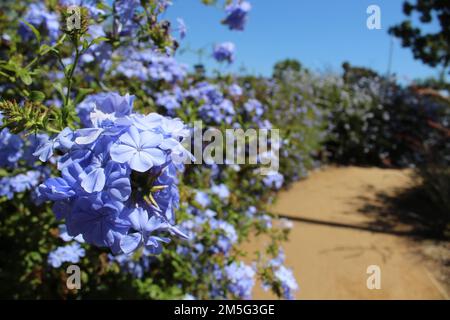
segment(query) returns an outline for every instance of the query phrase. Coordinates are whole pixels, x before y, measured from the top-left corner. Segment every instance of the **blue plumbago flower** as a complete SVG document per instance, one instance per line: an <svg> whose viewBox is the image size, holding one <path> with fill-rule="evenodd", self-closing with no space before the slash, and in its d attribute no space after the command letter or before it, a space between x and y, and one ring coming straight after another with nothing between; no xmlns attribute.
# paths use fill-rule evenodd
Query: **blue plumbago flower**
<svg viewBox="0 0 450 320"><path fill-rule="evenodd" d="M9 199L12 199L15 193L20 193L29 190L31 190L38 185L42 178L45 177L45 173L37 170L33 170L25 173L10 177L4 177L0 179L0 185L1 183L0 192L0 196L5 196Z"/></svg>
<svg viewBox="0 0 450 320"><path fill-rule="evenodd" d="M177 81L183 80L186 75L186 66L178 63L173 57L164 56L160 55L154 55L150 61L149 70L148 69L151 80L163 80L170 83L174 83Z"/></svg>
<svg viewBox="0 0 450 320"><path fill-rule="evenodd" d="M56 41L59 35L59 18L57 14L53 12L49 12L46 7L44 3L31 3L28 8L25 14L23 19L35 27L38 28L42 26L46 32L47 32L51 42L52 43ZM29 40L34 36L32 30L25 24L21 22L19 28L19 33L24 40Z"/></svg>
<svg viewBox="0 0 450 320"><path fill-rule="evenodd" d="M183 138L187 136L188 131L181 120L167 118L154 113L145 116L132 112L133 96L121 96L116 93L105 93L87 97L77 109L82 113L89 113L89 118L83 120L89 127L73 131L66 129L49 142L51 149L56 148L64 153L56 162L62 176L47 179L39 188L40 199L55 201L53 209L58 219L66 218L67 236L74 237L81 235L86 242L101 247L109 247L113 253L131 253L143 245L149 253L156 254L161 251L161 242L167 242L168 238L158 236L161 232L182 237L187 237L174 226L175 220L174 210L178 207L179 198L176 173L183 167L175 161L185 155L190 155L181 144ZM48 153L42 151L35 154L43 155ZM43 146L39 150L48 148Z"/></svg>
<svg viewBox="0 0 450 320"><path fill-rule="evenodd" d="M140 0L115 0L113 4L116 12L116 19L118 27L118 32L124 36L133 34L139 27L138 23L135 22L133 18L137 10L140 5Z"/></svg>
<svg viewBox="0 0 450 320"><path fill-rule="evenodd" d="M286 268L286 267L282 265L278 267L278 268L274 273L275 278L279 281L280 281L282 289L283 289L283 294L284 298L290 300L294 299L293 291L294 292L298 290L298 285L296 280L291 269Z"/></svg>
<svg viewBox="0 0 450 320"><path fill-rule="evenodd" d="M178 186L178 180L176 175L177 169L175 164L169 164L162 172L159 176L155 182L155 185L162 186L160 190L152 196L157 204L157 206L153 205L149 206L148 210L156 216L160 216L164 219L172 224L175 224L175 219L174 212L179 206L179 199L180 201Z"/></svg>
<svg viewBox="0 0 450 320"><path fill-rule="evenodd" d="M157 236L154 234L163 231L167 231L171 228L169 224L158 216L149 217L148 212L142 208L134 209L127 215L132 227L133 232L131 232L122 238L120 242L120 247L125 254L128 254L134 251L141 246L145 246L146 249L153 254L159 254L162 250L161 242L168 243L171 239Z"/></svg>
<svg viewBox="0 0 450 320"><path fill-rule="evenodd" d="M195 197L195 201L203 207L205 208L209 206L211 202L211 201L209 198L208 194L202 191L197 191Z"/></svg>
<svg viewBox="0 0 450 320"><path fill-rule="evenodd" d="M130 274L134 277L137 278L142 278L144 274L144 270L142 266L139 262L133 260L131 256L129 255L124 254L114 255L109 254L108 256L110 264L111 263L115 262L116 263L120 266L122 272L124 272Z"/></svg>
<svg viewBox="0 0 450 320"><path fill-rule="evenodd" d="M231 124L236 113L232 102L224 97L222 93L218 87L206 82L200 82L193 87L185 91L183 94L185 99L193 99L201 105L198 112L200 117L205 121L217 124L222 124L224 123Z"/></svg>
<svg viewBox="0 0 450 320"><path fill-rule="evenodd" d="M284 178L282 174L278 172L270 172L263 178L263 182L266 187L271 188L280 189L282 186L284 182Z"/></svg>
<svg viewBox="0 0 450 320"><path fill-rule="evenodd" d="M25 145L23 157L28 166L33 166L38 159L34 154L34 153L39 146L44 143L48 141L49 139L48 135L44 133L40 133L42 134L32 134L28 136L26 141L24 141Z"/></svg>
<svg viewBox="0 0 450 320"><path fill-rule="evenodd" d="M246 216L250 217L248 218L253 218L256 214L258 211L256 207L252 206L250 206L246 211Z"/></svg>
<svg viewBox="0 0 450 320"><path fill-rule="evenodd" d="M191 98L198 102L202 101L209 104L217 104L223 101L224 97L222 93L217 86L214 85L207 82L198 82L195 86L190 88L186 90L184 94L185 98Z"/></svg>
<svg viewBox="0 0 450 320"><path fill-rule="evenodd" d="M242 262L234 262L224 268L225 276L228 281L228 288L233 295L242 299L250 299L252 294L252 290L255 283L255 276L256 272L252 267L247 265Z"/></svg>
<svg viewBox="0 0 450 320"><path fill-rule="evenodd" d="M41 135L39 138L39 143L35 149L33 156L37 157L44 162L49 160L53 155L55 149L63 151L67 151L72 147L73 143L72 138L73 140L73 132L70 128L66 128L60 132L55 138L51 139L46 135Z"/></svg>
<svg viewBox="0 0 450 320"><path fill-rule="evenodd" d="M225 62L232 63L234 60L235 51L235 47L234 43L230 42L223 42L225 43L218 44L214 47L213 56L218 62Z"/></svg>
<svg viewBox="0 0 450 320"><path fill-rule="evenodd" d="M96 64L99 65L102 72L106 71L111 66L112 60L111 62L112 52L112 47L109 43L105 42L91 44L89 48L80 58L80 65L82 66L87 63L91 63L95 61ZM107 35L103 28L102 24L93 24L89 26L88 31L88 35L86 38L87 41L91 42L95 39L101 37L106 37Z"/></svg>
<svg viewBox="0 0 450 320"><path fill-rule="evenodd" d="M166 109L169 114L174 114L175 110L180 108L181 106L180 101L180 97L170 92L166 91L157 94L157 97L156 104L162 106Z"/></svg>
<svg viewBox="0 0 450 320"><path fill-rule="evenodd" d="M233 104L230 100L224 99L218 104L206 104L202 105L199 109L199 114L202 119L206 121L210 121L217 124L221 124L225 123L227 124L231 124L235 115L235 112Z"/></svg>
<svg viewBox="0 0 450 320"><path fill-rule="evenodd" d="M8 178L6 177L0 179L0 195L1 197L5 197L10 200L14 197L14 192L12 191L10 183Z"/></svg>
<svg viewBox="0 0 450 320"><path fill-rule="evenodd" d="M1 39L6 42L12 41L11 40L11 36L5 33L1 35Z"/></svg>
<svg viewBox="0 0 450 320"><path fill-rule="evenodd" d="M131 255L122 254L116 255L108 255L109 263L117 263L120 267L122 271L131 275L136 278L143 278L145 271L149 269L151 264L153 260L149 253L144 249L142 255L137 259Z"/></svg>
<svg viewBox="0 0 450 320"><path fill-rule="evenodd" d="M96 18L100 15L106 14L105 13L105 11L99 8L98 8L97 4L103 4L104 6L104 2L101 0L61 0L59 1L62 6L81 6L87 9L88 9L89 13L91 17Z"/></svg>
<svg viewBox="0 0 450 320"><path fill-rule="evenodd" d="M118 74L121 74L128 78L136 78L142 81L152 80L157 81L161 80L172 84L182 80L186 77L187 70L186 66L178 63L174 57L167 55L163 55L150 49L140 50L129 47L117 53L126 58L119 63L114 72Z"/></svg>
<svg viewBox="0 0 450 320"><path fill-rule="evenodd" d="M280 267L285 261L285 254L283 249L281 248L280 248L277 256L268 262L271 267Z"/></svg>
<svg viewBox="0 0 450 320"><path fill-rule="evenodd" d="M209 209L203 211L199 211L193 208L191 212L195 215L192 219L183 221L180 225L180 229L189 237L189 241L188 241L182 245L178 246L177 250L180 254L189 255L195 259L200 254L206 250L210 253L219 253L224 255L228 255L232 247L238 240L238 236L236 230L233 225L223 220L216 219L217 213ZM198 242L197 235L202 233L205 229L212 230L214 234L213 239L215 243L206 249L202 244ZM186 246L189 246L190 250L188 250Z"/></svg>
<svg viewBox="0 0 450 320"><path fill-rule="evenodd" d="M229 198L230 194L230 192L228 188L225 184L219 184L221 185L216 185L212 186L211 191L212 193L217 195L221 200L226 200Z"/></svg>
<svg viewBox="0 0 450 320"><path fill-rule="evenodd" d="M168 7L172 5L172 1L170 0L157 0L157 9L161 12L162 12L166 11Z"/></svg>
<svg viewBox="0 0 450 320"><path fill-rule="evenodd" d="M299 289L298 285L294 276L292 270L287 268L283 265L285 261L285 256L284 251L280 249L277 256L268 262L268 266L272 271L274 275L274 279L281 285L283 297L290 300L294 298L294 292ZM270 288L270 284L266 282L262 282L262 286L264 290L268 290Z"/></svg>
<svg viewBox="0 0 450 320"><path fill-rule="evenodd" d="M229 86L228 90L231 96L238 97L242 95L243 93L243 89L237 84L233 84Z"/></svg>
<svg viewBox="0 0 450 320"><path fill-rule="evenodd" d="M145 172L154 166L160 166L166 162L166 154L159 147L163 141L163 137L160 133L148 131L144 131L140 132L136 127L131 126L128 131L123 134L119 137L119 143L116 143L112 146L110 151L112 160L119 163L127 163L131 169L140 172Z"/></svg>
<svg viewBox="0 0 450 320"><path fill-rule="evenodd" d="M72 210L66 215L66 223L69 236L76 236L81 234L86 242L101 247L110 247L113 252L120 252L119 246L121 238L125 235L129 228L129 222L121 215L124 209L124 204L117 201L106 201L98 197L82 197L74 201Z"/></svg>
<svg viewBox="0 0 450 320"><path fill-rule="evenodd" d="M125 60L121 62L120 62L116 68L115 71L116 73L121 74L128 78L136 78L142 81L144 81L148 80L148 70L144 64L142 62L138 61L129 60Z"/></svg>
<svg viewBox="0 0 450 320"><path fill-rule="evenodd" d="M272 227L272 219L269 215L265 214L259 217L258 216L259 220L266 229L271 229Z"/></svg>
<svg viewBox="0 0 450 320"><path fill-rule="evenodd" d="M257 122L259 128L262 129L266 129L270 130L272 127L272 125L270 121L266 119L262 120L262 122L259 118Z"/></svg>
<svg viewBox="0 0 450 320"><path fill-rule="evenodd" d="M94 125L91 118L91 114L96 109L116 118L124 117L131 114L135 97L131 95L127 94L124 96L118 95L120 94L113 92L108 93L101 93L89 95L79 104L76 107L77 113L81 121L81 124L85 127L93 127Z"/></svg>
<svg viewBox="0 0 450 320"><path fill-rule="evenodd" d="M238 236L236 230L233 225L223 220L210 219L210 227L214 230L220 230L222 234L218 236L217 244L210 249L213 253L214 252L228 253L232 247L238 240Z"/></svg>
<svg viewBox="0 0 450 320"><path fill-rule="evenodd" d="M187 27L184 20L181 18L177 18L178 27L177 29L181 39L184 39L186 37L187 31Z"/></svg>
<svg viewBox="0 0 450 320"><path fill-rule="evenodd" d="M53 201L63 200L68 199L76 195L75 191L64 178L50 178L44 183L46 184L41 185L39 189L41 196Z"/></svg>
<svg viewBox="0 0 450 320"><path fill-rule="evenodd" d="M225 8L227 16L223 22L224 24L228 26L230 30L236 30L243 31L248 18L248 14L251 9L251 5L248 1L235 0Z"/></svg>
<svg viewBox="0 0 450 320"><path fill-rule="evenodd" d="M79 243L75 243L63 247L59 247L53 251L49 253L48 262L53 268L57 268L61 266L64 262L77 263L79 262L81 258L85 256L85 250L81 247Z"/></svg>
<svg viewBox="0 0 450 320"><path fill-rule="evenodd" d="M5 128L0 131L0 166L3 167L12 168L17 167L18 161L22 157L23 153L23 142L21 138L17 135L10 133L9 128Z"/></svg>
<svg viewBox="0 0 450 320"><path fill-rule="evenodd" d="M257 117L261 117L262 116L264 112L264 108L263 106L258 100L254 99L251 99L245 103L244 106L245 110L249 113L254 113Z"/></svg>

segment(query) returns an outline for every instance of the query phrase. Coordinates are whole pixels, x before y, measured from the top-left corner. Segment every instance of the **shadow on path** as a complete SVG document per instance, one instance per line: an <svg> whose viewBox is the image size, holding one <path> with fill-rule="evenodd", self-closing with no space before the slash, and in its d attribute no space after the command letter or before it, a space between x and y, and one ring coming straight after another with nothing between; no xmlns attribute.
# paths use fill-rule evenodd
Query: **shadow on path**
<svg viewBox="0 0 450 320"><path fill-rule="evenodd" d="M366 231L376 233L389 234L393 235L411 237L415 236L414 232L408 231L399 231L386 229L382 227L375 225L368 226L347 224L343 223L333 222L320 220L301 217L298 216L296 217L285 215L280 214L279 217L288 219L292 221L300 222L318 225L322 225L332 227L344 228L358 230Z"/></svg>
<svg viewBox="0 0 450 320"><path fill-rule="evenodd" d="M368 223L368 227L385 231L389 233L399 226L407 227L410 231L409 233L412 237L420 239L449 240L448 225L448 213L444 212L431 201L427 196L425 191L422 186L418 185L407 189L398 190L394 195L383 192L376 192L376 202L365 201L368 199L363 196L359 198L366 204L357 210L372 220ZM369 186L367 192L374 192Z"/></svg>
<svg viewBox="0 0 450 320"><path fill-rule="evenodd" d="M299 215L294 216L279 213L279 217L288 219L292 221L325 226L350 229L413 238L418 240L423 239L446 240L450 240L449 236L446 232L447 225L446 214L442 212L426 197L424 192L420 186L416 186L405 190L400 190L393 195L390 193L379 192L375 194L376 201L368 197L362 196L358 198L364 205L356 211L370 218L369 222L362 224L351 224L303 217ZM365 194L372 194L375 192L372 186L367 186Z"/></svg>

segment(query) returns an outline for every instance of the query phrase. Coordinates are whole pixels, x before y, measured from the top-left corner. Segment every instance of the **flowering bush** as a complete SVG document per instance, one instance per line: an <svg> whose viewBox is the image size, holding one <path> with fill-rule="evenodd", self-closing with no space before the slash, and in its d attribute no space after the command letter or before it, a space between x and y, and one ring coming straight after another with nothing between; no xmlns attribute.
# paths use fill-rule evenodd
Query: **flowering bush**
<svg viewBox="0 0 450 320"><path fill-rule="evenodd" d="M185 133L184 125L181 121L164 117L154 113L144 116L132 112L133 97L127 95L123 97L115 93L97 95L93 100L94 109L90 114L90 127L73 131L66 129L52 139L39 146L34 155L39 156L41 160L48 160L53 153L53 147L65 153L57 160L57 166L63 177L47 179L39 188L39 199L55 201L53 209L58 219L65 219L69 236L81 235L88 243L98 246L110 247L113 253L131 253L143 246L151 253L161 253L161 243L170 240L156 235L163 232L184 236L172 224L175 220L174 209L178 206L179 198L176 174L176 165L171 158L172 153L188 153L178 141Z"/></svg>
<svg viewBox="0 0 450 320"><path fill-rule="evenodd" d="M196 160L184 144L191 142L193 133L213 128L225 134L227 128L271 128L265 106L228 76L220 82L189 71L189 67L179 63L173 56L187 32L186 24L179 18L175 27L160 17L172 3L164 0L130 1L92 1L60 0L31 4L27 1L8 1L0 20L0 107L1 111L0 152L1 206L0 241L3 286L0 290L1 297L28 298L174 298L250 299L257 278L281 297L292 298L297 286L289 270L280 264L275 267L271 261L279 255L281 242L287 239L288 231L266 208L285 181L282 174L264 176L259 173L259 165L277 156L261 149L256 163L248 164L217 163L185 164ZM223 24L231 30L243 31L251 8L247 1L226 1ZM253 234L266 234L271 241L266 250L243 261L240 246ZM65 267L76 263L82 271L82 290L67 290ZM233 62L234 45L226 44L216 50L215 57L221 61ZM195 128L192 123L202 119L205 128ZM267 142L278 150L277 139Z"/></svg>

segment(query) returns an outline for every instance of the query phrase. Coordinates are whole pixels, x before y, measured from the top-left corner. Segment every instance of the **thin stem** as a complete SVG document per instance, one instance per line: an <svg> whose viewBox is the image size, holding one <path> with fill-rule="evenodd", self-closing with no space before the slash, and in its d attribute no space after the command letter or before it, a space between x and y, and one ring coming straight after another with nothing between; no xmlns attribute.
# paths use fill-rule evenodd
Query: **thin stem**
<svg viewBox="0 0 450 320"><path fill-rule="evenodd" d="M76 52L75 53L75 57L74 62L70 70L68 75L66 75L67 86L67 90L63 108L62 111L62 121L63 127L67 127L68 123L67 119L69 115L71 101L70 100L71 91L72 89L74 72L76 68L81 54L78 48L78 39L75 39L75 44L74 42Z"/></svg>

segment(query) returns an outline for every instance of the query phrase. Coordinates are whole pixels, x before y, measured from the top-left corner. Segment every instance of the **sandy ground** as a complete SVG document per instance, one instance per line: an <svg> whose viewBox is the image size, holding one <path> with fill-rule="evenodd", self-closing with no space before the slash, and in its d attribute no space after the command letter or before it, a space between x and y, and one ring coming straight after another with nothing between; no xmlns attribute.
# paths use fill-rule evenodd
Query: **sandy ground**
<svg viewBox="0 0 450 320"><path fill-rule="evenodd" d="M367 168L345 167L347 168L329 168L312 173L308 179L295 184L287 191L282 192L272 211L284 215L301 218L295 221L289 240L284 247L287 258L287 265L292 267L301 289L296 295L296 299L448 299L449 295L445 287L436 277L433 263L417 253L421 244L407 236L402 236L402 232L408 232L408 226L397 225L393 232L385 233L383 228L375 229L372 217L361 212L360 208L368 205L383 206L375 195L379 192L393 195L412 184L411 172L406 170L390 170L374 168ZM381 271L381 289L368 290L366 282L369 276L366 272L369 265L378 265ZM254 299L274 298L257 286ZM265 245L263 238L247 246L251 251Z"/></svg>

